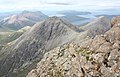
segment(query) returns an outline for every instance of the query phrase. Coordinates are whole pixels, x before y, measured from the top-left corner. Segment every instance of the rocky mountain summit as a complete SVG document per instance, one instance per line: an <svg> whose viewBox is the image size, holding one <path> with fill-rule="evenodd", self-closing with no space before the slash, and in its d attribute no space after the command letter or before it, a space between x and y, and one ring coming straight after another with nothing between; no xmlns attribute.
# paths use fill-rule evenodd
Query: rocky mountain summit
<svg viewBox="0 0 120 77"><path fill-rule="evenodd" d="M99 35L97 35L93 38L89 39L81 44L79 45L75 43L71 43L65 44L62 46L56 48L46 53L43 58L37 65L36 69L34 69L30 72L28 73L27 77L119 77L120 75L120 27L119 23L115 23L117 22L112 20L112 22L110 22L115 24L111 24L112 27L107 31L103 34ZM113 19L116 20L119 22L118 17Z"/></svg>

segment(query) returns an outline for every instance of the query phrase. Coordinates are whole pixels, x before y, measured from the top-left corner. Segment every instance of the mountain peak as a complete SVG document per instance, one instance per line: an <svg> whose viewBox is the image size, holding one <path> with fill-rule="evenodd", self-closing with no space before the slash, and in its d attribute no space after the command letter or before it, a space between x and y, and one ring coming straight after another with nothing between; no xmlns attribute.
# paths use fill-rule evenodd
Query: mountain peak
<svg viewBox="0 0 120 77"><path fill-rule="evenodd" d="M56 16L52 16L54 17L50 17L46 20L48 21L49 20L55 21L60 20L62 19Z"/></svg>
<svg viewBox="0 0 120 77"><path fill-rule="evenodd" d="M44 14L40 11L30 11L25 10L21 12L23 13L21 14L32 13L39 13Z"/></svg>
<svg viewBox="0 0 120 77"><path fill-rule="evenodd" d="M68 28L77 32L79 32L83 31L81 28L81 30L76 26L75 26L72 24L56 16L52 16L54 17L50 17L43 22L46 26L47 25L51 26L49 25L54 26L58 26L58 25L62 27L66 27L68 30Z"/></svg>
<svg viewBox="0 0 120 77"><path fill-rule="evenodd" d="M63 20L60 18L56 16L52 16L54 17L49 17L49 18L45 20L45 23L49 22L47 23L51 24L49 23L55 23L53 24L58 23L65 23L63 24L67 23L65 24L71 24L73 26L72 24L64 20Z"/></svg>

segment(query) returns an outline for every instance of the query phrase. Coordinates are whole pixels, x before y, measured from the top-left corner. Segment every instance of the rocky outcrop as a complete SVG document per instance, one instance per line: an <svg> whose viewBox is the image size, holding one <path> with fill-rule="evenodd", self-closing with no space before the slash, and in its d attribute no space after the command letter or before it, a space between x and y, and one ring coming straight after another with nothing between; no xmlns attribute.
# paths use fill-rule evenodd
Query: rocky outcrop
<svg viewBox="0 0 120 77"><path fill-rule="evenodd" d="M86 48L82 48L79 46L73 43L69 44L67 44L61 47L56 48L45 54L43 58L37 65L36 69L34 69L29 73L28 73L27 77L98 77L119 77L120 75L120 68L119 70L120 64L120 54L118 49L110 49L112 50L105 52L107 51L98 52L97 50L95 51L90 50ZM106 46L105 49L107 49ZM97 44L98 46L98 43Z"/></svg>
<svg viewBox="0 0 120 77"><path fill-rule="evenodd" d="M9 44L0 51L0 76L3 77L24 77L31 69L35 67L37 62L41 60L41 59L45 53L46 52L58 46L60 46L71 41L79 34L80 30L76 27L69 23L67 23L59 18L57 17L51 17L44 21L38 23L34 25L31 29L21 36L16 40L13 42Z"/></svg>
<svg viewBox="0 0 120 77"><path fill-rule="evenodd" d="M34 69L30 72L28 73L27 77L119 77L120 75L120 26L119 24L113 27L102 35L96 35L95 37L88 40L84 42L83 43L83 44L78 45L74 43L66 44L62 46L56 48L46 53L43 58L37 65L36 69Z"/></svg>
<svg viewBox="0 0 120 77"><path fill-rule="evenodd" d="M120 16L116 16L118 17L113 17L112 22L111 20L111 25L112 27L118 25L120 22Z"/></svg>

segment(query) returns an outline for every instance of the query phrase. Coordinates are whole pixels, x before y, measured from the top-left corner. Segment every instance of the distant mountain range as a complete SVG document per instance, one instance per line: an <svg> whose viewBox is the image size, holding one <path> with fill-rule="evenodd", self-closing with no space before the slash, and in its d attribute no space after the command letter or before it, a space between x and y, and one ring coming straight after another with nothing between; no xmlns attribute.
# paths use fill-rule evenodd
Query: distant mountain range
<svg viewBox="0 0 120 77"><path fill-rule="evenodd" d="M96 15L96 17L103 16L104 16L110 19L110 21L113 17L117 17L119 15L112 15L102 14L100 15Z"/></svg>
<svg viewBox="0 0 120 77"><path fill-rule="evenodd" d="M44 20L44 19L48 18L48 16L39 11L31 12L33 11L23 11L22 13L18 12L14 13L4 13L6 14L1 13L0 28L0 32L19 30L19 29L24 27L25 26L31 26L37 22ZM96 17L102 16L106 16L107 18L112 19L112 17L113 17L118 15L113 15L101 14L95 15L90 12L80 11L68 10L64 10L66 11L60 11L55 14L56 15L57 15L61 18L67 21L73 23L71 24L80 26L85 25L88 23Z"/></svg>
<svg viewBox="0 0 120 77"><path fill-rule="evenodd" d="M90 21L90 18L88 17L82 17L82 15L88 15L92 13L88 12L84 12L71 10L64 10L66 11L61 11L57 13L64 16L61 16L61 18L66 20L70 22L75 25L81 25Z"/></svg>
<svg viewBox="0 0 120 77"><path fill-rule="evenodd" d="M89 20L89 18L82 17L78 16L73 16L75 15L71 16L73 15L65 15L67 16L62 16L61 18L68 21L73 23L74 24L80 24L82 23L77 23L75 22L80 22L85 20Z"/></svg>
<svg viewBox="0 0 120 77"><path fill-rule="evenodd" d="M27 26L31 26L37 22L41 21L47 18L48 18L48 16L39 11L34 12L28 11L23 11L22 13L18 12L19 13L9 13L1 14L0 27L1 27L0 29L1 33L3 31L10 31L19 30L19 29L24 27ZM89 21L89 18L81 17L77 15L87 15L92 13L88 12L84 12L74 11L70 10L72 11L61 11L57 13L59 14L63 14L63 16L61 16L61 18L67 21L72 23L73 24L78 24L76 25L80 24L83 24Z"/></svg>
<svg viewBox="0 0 120 77"><path fill-rule="evenodd" d="M86 15L91 14L91 12L87 12L83 11L84 12L80 11L68 10L64 10L66 11L59 11L58 14L69 15L75 16L78 15Z"/></svg>
<svg viewBox="0 0 120 77"><path fill-rule="evenodd" d="M0 20L6 17L16 14L20 13L18 12L2 12L4 13L0 13Z"/></svg>
<svg viewBox="0 0 120 77"><path fill-rule="evenodd" d="M34 12L26 11L21 12L23 13L13 15L11 16L6 17L0 21L0 27L4 29L11 30L17 30L22 28L26 26L31 26L35 24L35 23L43 20L47 18L49 16L47 16L39 11Z"/></svg>

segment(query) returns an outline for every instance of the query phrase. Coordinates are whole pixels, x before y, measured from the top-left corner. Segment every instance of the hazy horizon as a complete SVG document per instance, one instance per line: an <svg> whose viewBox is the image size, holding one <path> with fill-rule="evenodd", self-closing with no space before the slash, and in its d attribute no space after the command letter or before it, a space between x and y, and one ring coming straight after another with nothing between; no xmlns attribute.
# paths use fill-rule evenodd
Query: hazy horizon
<svg viewBox="0 0 120 77"><path fill-rule="evenodd" d="M119 3L120 5L120 1L118 0L98 0L100 1L92 0L59 0L61 1L57 0L51 0L53 1L49 0L19 0L21 1L15 0L0 0L0 10L1 8L0 12L6 12L17 11L28 10L32 10L36 11L34 10L47 11L57 11L68 10L72 10L87 11L94 11L98 10L111 9L118 10L120 6Z"/></svg>

